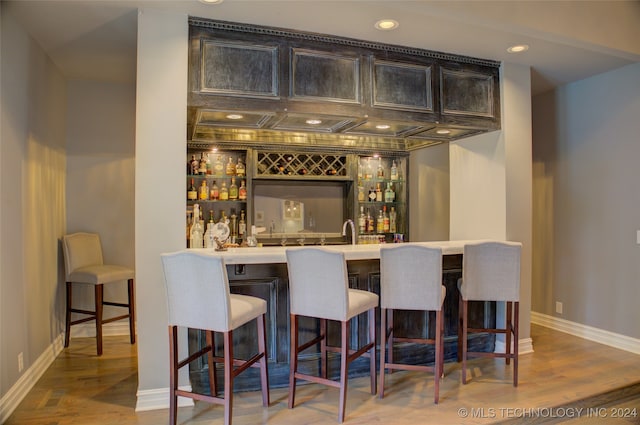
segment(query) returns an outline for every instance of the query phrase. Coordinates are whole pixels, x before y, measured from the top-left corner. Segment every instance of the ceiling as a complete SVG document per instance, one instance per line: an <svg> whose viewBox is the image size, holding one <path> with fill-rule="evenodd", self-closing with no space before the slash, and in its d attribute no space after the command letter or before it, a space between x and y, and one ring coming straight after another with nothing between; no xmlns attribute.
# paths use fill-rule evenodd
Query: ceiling
<svg viewBox="0 0 640 425"><path fill-rule="evenodd" d="M17 18L68 78L120 82L135 82L137 19L138 8L158 8L205 18L279 27L399 45L524 65L532 68L532 94L539 94L558 86L640 61L640 1L408 1L394 0L378 1L352 0L344 1L312 0L284 1L256 0L227 0L217 5L204 5L197 0L165 1L138 0L8 1L2 0L2 14ZM401 24L396 30L384 32L374 29L374 23L381 18L395 19ZM531 47L522 54L509 54L506 50L510 45L524 43Z"/></svg>

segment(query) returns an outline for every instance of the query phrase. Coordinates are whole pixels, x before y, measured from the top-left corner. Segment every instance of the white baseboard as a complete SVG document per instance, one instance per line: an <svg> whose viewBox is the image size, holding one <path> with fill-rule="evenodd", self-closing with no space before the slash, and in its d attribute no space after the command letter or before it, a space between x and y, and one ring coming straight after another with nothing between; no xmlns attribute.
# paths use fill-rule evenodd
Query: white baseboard
<svg viewBox="0 0 640 425"><path fill-rule="evenodd" d="M533 347L533 342L532 338L525 338L519 340L518 347L518 355L526 354L534 352ZM499 353L505 353L505 346L506 346L505 342L500 340L496 340L495 345L494 352Z"/></svg>
<svg viewBox="0 0 640 425"><path fill-rule="evenodd" d="M640 354L640 339L633 338L623 335L559 318L531 311L531 323L549 328L576 336L599 343L623 350L631 352L635 354Z"/></svg>
<svg viewBox="0 0 640 425"><path fill-rule="evenodd" d="M135 410L137 412L162 409L169 409L169 387L165 388L146 390L139 390L136 395L137 399ZM189 398L179 397L178 400L178 407L194 406L194 400ZM192 387L189 385L179 387L179 389L187 391L192 391Z"/></svg>
<svg viewBox="0 0 640 425"><path fill-rule="evenodd" d="M64 343L63 339L64 335L60 334L53 342L36 360L22 375L18 380L0 400L0 424L6 421L46 371L63 349Z"/></svg>

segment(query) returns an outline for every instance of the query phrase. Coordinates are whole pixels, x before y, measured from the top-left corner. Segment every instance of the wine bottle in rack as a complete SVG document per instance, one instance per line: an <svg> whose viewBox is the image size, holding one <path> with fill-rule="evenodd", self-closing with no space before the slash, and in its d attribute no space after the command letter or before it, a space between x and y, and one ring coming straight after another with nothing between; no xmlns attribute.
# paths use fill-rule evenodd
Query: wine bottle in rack
<svg viewBox="0 0 640 425"><path fill-rule="evenodd" d="M198 193L195 186L194 185L194 180L192 177L190 180L190 185L187 190L187 200L192 201L193 201L197 200L198 194Z"/></svg>

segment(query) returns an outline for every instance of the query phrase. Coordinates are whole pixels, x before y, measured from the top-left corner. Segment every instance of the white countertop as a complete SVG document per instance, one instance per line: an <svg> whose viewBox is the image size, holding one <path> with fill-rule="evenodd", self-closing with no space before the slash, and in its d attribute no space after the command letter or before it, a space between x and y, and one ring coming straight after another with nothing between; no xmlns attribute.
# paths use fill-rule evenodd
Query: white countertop
<svg viewBox="0 0 640 425"><path fill-rule="evenodd" d="M286 263L286 249L300 249L301 247L292 245L284 247L229 248L227 251L216 251L213 249L194 249L188 251L196 251L205 253L215 256L223 257L226 264L259 264ZM363 244L361 245L326 245L321 247L316 245L306 245L305 247L314 247L343 252L346 260L359 260L380 259L380 248L386 246L391 246L394 244ZM455 241L413 242L404 245L416 245L441 248L443 255L449 255L462 254L464 245L470 243L485 242L478 240L461 240Z"/></svg>

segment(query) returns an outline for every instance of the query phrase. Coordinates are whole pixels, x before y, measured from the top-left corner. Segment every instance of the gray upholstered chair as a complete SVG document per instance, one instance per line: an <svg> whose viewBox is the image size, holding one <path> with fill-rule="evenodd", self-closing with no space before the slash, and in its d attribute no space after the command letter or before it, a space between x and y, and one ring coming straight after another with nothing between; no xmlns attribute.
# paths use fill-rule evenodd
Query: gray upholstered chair
<svg viewBox="0 0 640 425"><path fill-rule="evenodd" d="M440 378L443 374L444 358L444 346L443 341L444 329L443 305L447 290L442 284L442 249L403 244L380 248L380 265L381 279L380 283L381 313L380 373L379 380L379 397L384 398L385 370L406 370L429 371L434 373L434 402L438 404ZM399 337L394 335L393 311L397 309L406 310L435 311L436 324L434 338ZM403 342L435 345L435 361L433 366L393 363L393 346L395 342ZM388 347L388 361L385 359Z"/></svg>
<svg viewBox="0 0 640 425"><path fill-rule="evenodd" d="M466 366L468 357L493 357L504 358L507 366L513 358L513 385L518 386L518 342L521 247L521 243L510 242L485 242L483 243L468 244L464 246L462 278L458 282L459 293L458 361L462 361L462 382L466 385ZM468 304L470 300L477 301L494 301L506 303L506 322L504 328L468 328ZM488 352L468 352L467 341L468 334L473 332L504 334L506 341L504 353ZM513 335L513 351L511 344Z"/></svg>
<svg viewBox="0 0 640 425"><path fill-rule="evenodd" d="M293 248L286 251L288 269L290 296L290 322L291 330L290 351L290 381L288 407L293 408L295 399L296 379L301 379L334 387L340 388L340 397L338 418L339 422L343 422L345 413L346 397L349 364L357 358L367 353L370 359L371 394L376 394L376 367L375 354L376 346L375 311L379 298L376 294L366 291L349 288L346 260L343 253L334 252L319 248ZM299 372L298 353L320 342L321 360L321 376L312 375ZM349 346L350 320L363 312L368 312L368 325L369 341L361 347L351 350ZM299 344L299 316L311 317L320 319L320 335L312 340ZM339 352L341 363L339 382L327 378L327 351ZM327 346L327 320L337 321L341 323L341 347Z"/></svg>
<svg viewBox="0 0 640 425"><path fill-rule="evenodd" d="M168 310L170 365L170 424L175 425L177 420L177 400L178 396L224 405L224 424L230 425L232 421L233 381L237 375L258 363L260 371L263 404L266 408L269 404L269 392L265 326L267 306L265 300L255 297L230 293L226 267L222 258L194 252L180 252L161 255L164 271L166 295ZM207 353L209 370L210 396L178 389L178 373L179 369ZM249 359L233 359L233 331L252 320L256 320L258 333L257 342L259 352ZM198 352L189 354L187 358L178 360L178 327L205 330L207 346ZM216 362L224 362L224 397L218 397L217 393ZM223 333L224 358L215 356L214 337L215 332Z"/></svg>
<svg viewBox="0 0 640 425"><path fill-rule="evenodd" d="M69 346L71 325L82 323L95 319L96 333L97 355L102 355L103 349L102 328L103 324L123 319L128 317L131 344L135 344L135 327L134 270L123 266L104 264L102 250L99 235L94 233L76 233L63 236L62 241L63 252L65 261L66 283L66 310L65 347ZM72 307L72 291L74 283L94 286L94 311ZM123 281L128 281L128 303L109 302L103 300L104 286L119 283ZM128 308L128 314L103 319L103 305ZM79 313L85 315L83 318L72 320L72 313Z"/></svg>

